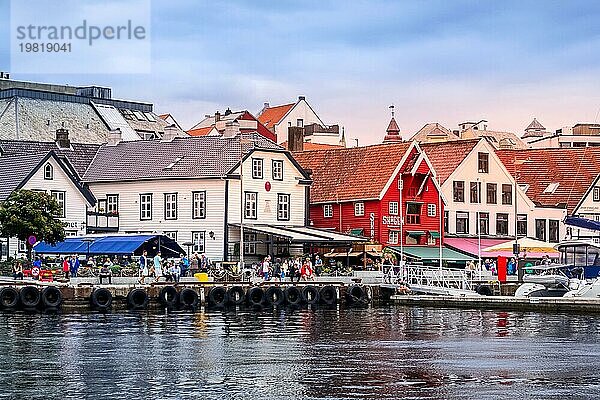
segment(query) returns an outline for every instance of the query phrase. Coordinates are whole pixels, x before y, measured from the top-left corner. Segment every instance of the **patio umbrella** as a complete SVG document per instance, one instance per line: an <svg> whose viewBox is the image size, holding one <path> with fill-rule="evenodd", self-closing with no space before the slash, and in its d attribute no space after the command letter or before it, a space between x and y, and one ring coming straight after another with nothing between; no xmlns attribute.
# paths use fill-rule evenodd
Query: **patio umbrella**
<svg viewBox="0 0 600 400"><path fill-rule="evenodd" d="M517 243L519 243L521 253L525 252L528 253L541 253L558 254L558 251L554 249L553 244L534 239L524 237L517 240ZM515 240L505 242L495 245L486 248L482 250L486 252L503 251L512 251Z"/></svg>

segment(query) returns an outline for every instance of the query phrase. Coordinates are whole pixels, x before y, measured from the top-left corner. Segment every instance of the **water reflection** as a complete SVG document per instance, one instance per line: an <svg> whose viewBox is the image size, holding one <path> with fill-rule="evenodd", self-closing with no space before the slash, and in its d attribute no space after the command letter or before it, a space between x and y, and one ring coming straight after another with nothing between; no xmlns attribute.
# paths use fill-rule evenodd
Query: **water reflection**
<svg viewBox="0 0 600 400"><path fill-rule="evenodd" d="M371 309L264 310L260 312L239 310L153 313L143 312L96 314L0 314L0 385L4 389L0 397L17 398L231 398L281 399L286 398L326 399L367 398L469 399L514 397L575 398L592 398L600 396L598 347L600 325L596 316L399 307L386 307Z"/></svg>

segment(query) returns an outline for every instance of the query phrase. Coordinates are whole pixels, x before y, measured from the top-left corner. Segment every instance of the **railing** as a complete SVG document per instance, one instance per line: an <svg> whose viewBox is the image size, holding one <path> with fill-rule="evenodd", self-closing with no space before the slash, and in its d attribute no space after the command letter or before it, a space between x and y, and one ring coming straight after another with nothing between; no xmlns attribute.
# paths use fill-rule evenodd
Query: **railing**
<svg viewBox="0 0 600 400"><path fill-rule="evenodd" d="M477 272L465 270L425 266L421 265L406 265L402 267L394 267L390 272L388 279L389 283L396 284L405 283L403 284L442 288L465 290L474 290L474 286L473 282L476 277Z"/></svg>

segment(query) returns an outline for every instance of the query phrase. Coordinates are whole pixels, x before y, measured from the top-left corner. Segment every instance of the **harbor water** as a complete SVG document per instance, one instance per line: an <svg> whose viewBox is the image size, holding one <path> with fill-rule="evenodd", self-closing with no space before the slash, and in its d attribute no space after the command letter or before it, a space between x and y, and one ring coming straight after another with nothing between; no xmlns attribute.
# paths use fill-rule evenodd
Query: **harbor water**
<svg viewBox="0 0 600 400"><path fill-rule="evenodd" d="M89 399L119 398L220 399L498 399L502 398L587 399L600 397L600 321L597 315L549 314L529 312L508 312L390 306L381 308L252 311L138 312L38 314L0 313L0 398Z"/></svg>

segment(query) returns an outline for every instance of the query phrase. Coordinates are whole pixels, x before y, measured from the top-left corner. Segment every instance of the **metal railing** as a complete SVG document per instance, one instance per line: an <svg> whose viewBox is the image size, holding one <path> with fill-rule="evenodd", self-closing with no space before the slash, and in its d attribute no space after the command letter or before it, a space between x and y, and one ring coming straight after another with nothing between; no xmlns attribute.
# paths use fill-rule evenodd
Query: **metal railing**
<svg viewBox="0 0 600 400"><path fill-rule="evenodd" d="M390 270L388 281L393 284L407 284L410 286L424 286L441 288L465 290L474 290L474 282L478 277L476 276L479 271L472 271L457 269L434 267L412 264L399 267Z"/></svg>

